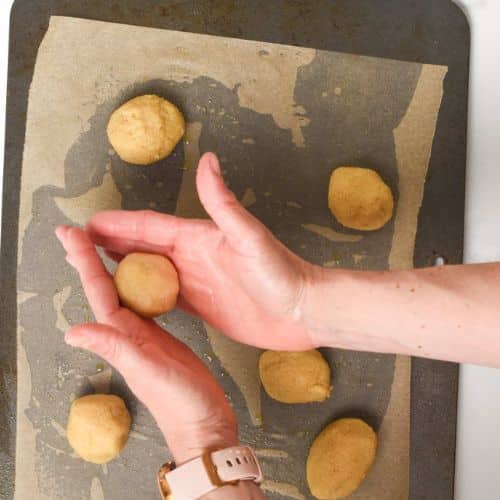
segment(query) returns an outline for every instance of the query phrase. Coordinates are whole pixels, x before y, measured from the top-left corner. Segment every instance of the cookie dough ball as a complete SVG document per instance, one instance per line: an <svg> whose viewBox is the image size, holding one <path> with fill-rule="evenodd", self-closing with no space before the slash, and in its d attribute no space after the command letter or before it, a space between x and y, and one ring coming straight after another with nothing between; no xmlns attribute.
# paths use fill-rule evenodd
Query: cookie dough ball
<svg viewBox="0 0 500 500"><path fill-rule="evenodd" d="M301 352L288 352L266 351L259 358L259 372L262 383L268 395L275 400L285 403L306 403L323 401L329 397L331 392L331 378L330 367L319 351L315 350Z"/></svg>
<svg viewBox="0 0 500 500"><path fill-rule="evenodd" d="M333 500L343 498L354 492L361 484L367 475L375 459L377 444L377 436L371 427L361 420L357 419L346 418L337 420L326 427L316 438L311 447L307 461L307 481L312 494L319 499L329 499Z"/></svg>
<svg viewBox="0 0 500 500"><path fill-rule="evenodd" d="M122 304L138 314L147 317L155 317L170 311L175 307L179 291L179 282L177 272L170 260L163 256L143 253L130 253L119 263L114 277L114 281Z"/></svg>
<svg viewBox="0 0 500 500"><path fill-rule="evenodd" d="M331 212L342 225L349 228L368 231L382 228L391 218L393 214L394 202L391 190L384 182L377 172L371 169L354 167L338 167L332 173L329 186L328 203Z"/></svg>
<svg viewBox="0 0 500 500"><path fill-rule="evenodd" d="M185 119L177 107L168 101L156 95L142 95L127 102L115 111L110 118L107 129L108 139L120 158L126 162L139 165L149 165L165 158L172 152L185 133Z"/></svg>
<svg viewBox="0 0 500 500"><path fill-rule="evenodd" d="M77 399L72 403L67 428L67 438L71 446L78 455L86 461L97 464L102 464L108 462L117 456L124 447L127 440L131 422L131 417L122 399L116 395L94 394Z"/></svg>

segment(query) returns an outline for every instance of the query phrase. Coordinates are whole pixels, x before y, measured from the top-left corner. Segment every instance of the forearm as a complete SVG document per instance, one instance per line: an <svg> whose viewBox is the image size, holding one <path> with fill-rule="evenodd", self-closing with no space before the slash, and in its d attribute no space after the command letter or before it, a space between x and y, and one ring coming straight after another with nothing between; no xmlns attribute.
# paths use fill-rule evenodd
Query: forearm
<svg viewBox="0 0 500 500"><path fill-rule="evenodd" d="M315 269L315 275L304 300L303 319L316 345L368 351L396 353L500 367L500 263L478 265L437 267L411 271L369 272Z"/></svg>

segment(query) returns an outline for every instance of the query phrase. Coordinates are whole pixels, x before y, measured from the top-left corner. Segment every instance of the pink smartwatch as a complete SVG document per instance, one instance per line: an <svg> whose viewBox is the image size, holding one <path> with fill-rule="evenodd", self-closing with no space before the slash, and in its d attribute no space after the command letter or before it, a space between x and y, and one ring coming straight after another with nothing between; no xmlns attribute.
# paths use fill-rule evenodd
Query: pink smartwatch
<svg viewBox="0 0 500 500"><path fill-rule="evenodd" d="M240 481L252 481L260 485L263 479L261 468L253 451L249 446L238 446L212 452L208 451L200 457L189 461L177 467L172 463L168 463L162 466L158 473L158 484L163 500L195 500L210 492L223 486L236 484Z"/></svg>

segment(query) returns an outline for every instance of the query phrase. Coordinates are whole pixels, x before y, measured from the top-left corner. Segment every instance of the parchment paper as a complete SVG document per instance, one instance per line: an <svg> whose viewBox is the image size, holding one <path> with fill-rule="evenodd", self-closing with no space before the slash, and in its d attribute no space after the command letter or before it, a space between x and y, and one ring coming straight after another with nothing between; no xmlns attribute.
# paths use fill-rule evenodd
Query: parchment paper
<svg viewBox="0 0 500 500"><path fill-rule="evenodd" d="M77 276L65 263L63 252L53 235L53 228L60 223L83 224L96 211L109 208L141 209L150 208L187 217L204 216L194 189L195 168L201 152L213 149L220 154L227 182L246 206L295 252L319 265L374 269L412 267L415 235L446 68L277 45L75 19L54 17L39 50L30 94L23 165L19 231L18 314L18 393L16 499L105 499L154 498L156 468L169 457L162 438L147 410L132 395L118 375L94 356L65 347L61 337L69 325L91 319ZM400 357L332 350L323 350L333 369L333 397L324 404L288 406L271 401L260 389L256 366L259 350L234 343L195 319L175 312L159 322L190 345L205 360L226 391L239 416L241 439L257 448L267 478L263 486L270 498L310 498L305 479L305 459L313 438L329 421L342 416L361 416L377 429L380 442L377 460L366 482L351 498L391 500L408 498L410 359ZM185 140L167 160L145 169L124 164L112 153L104 132L111 111L130 97L143 93L157 93L180 105L189 124ZM73 454L63 432L71 399L92 391L117 393L125 398L135 420L128 445L118 459L103 467L84 463ZM347 231L332 219L325 201L331 169L340 163L376 167L398 198L395 220L381 231L368 234Z"/></svg>

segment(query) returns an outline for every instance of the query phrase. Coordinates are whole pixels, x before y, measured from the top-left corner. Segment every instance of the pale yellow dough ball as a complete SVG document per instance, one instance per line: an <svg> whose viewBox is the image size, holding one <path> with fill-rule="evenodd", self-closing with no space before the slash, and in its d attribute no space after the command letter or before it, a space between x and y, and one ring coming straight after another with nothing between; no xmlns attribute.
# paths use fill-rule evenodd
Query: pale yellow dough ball
<svg viewBox="0 0 500 500"><path fill-rule="evenodd" d="M331 378L330 367L319 351L315 350L301 352L264 351L259 360L259 371L261 380L265 390L271 398L284 403L306 403L323 401L329 397L331 392Z"/></svg>
<svg viewBox="0 0 500 500"><path fill-rule="evenodd" d="M313 496L319 499L335 500L343 498L353 493L360 486L367 475L375 460L377 444L377 436L371 427L362 420L350 418L336 420L329 425L318 435L313 443L308 456L306 469L308 485Z"/></svg>
<svg viewBox="0 0 500 500"><path fill-rule="evenodd" d="M94 394L79 398L72 403L67 426L67 438L74 451L85 461L97 464L105 464L117 456L126 444L131 422L131 418L123 400L119 396L102 394Z"/></svg>
<svg viewBox="0 0 500 500"><path fill-rule="evenodd" d="M394 201L392 193L389 187L382 179L378 173L371 169L355 167L338 167L333 172L330 179L328 198L328 204L332 213L343 226L354 229L367 231L380 229L393 217Z"/></svg>
<svg viewBox="0 0 500 500"><path fill-rule="evenodd" d="M164 159L172 152L185 133L185 121L183 115L176 106L165 99L155 95L143 95L126 102L113 113L109 121L107 129L108 139L118 155L126 162L139 165L148 165Z"/></svg>
<svg viewBox="0 0 500 500"><path fill-rule="evenodd" d="M119 264L115 273L114 281L122 304L138 314L147 317L155 317L170 311L175 307L179 291L179 281L177 272L170 260L163 256L143 253L130 253Z"/></svg>

